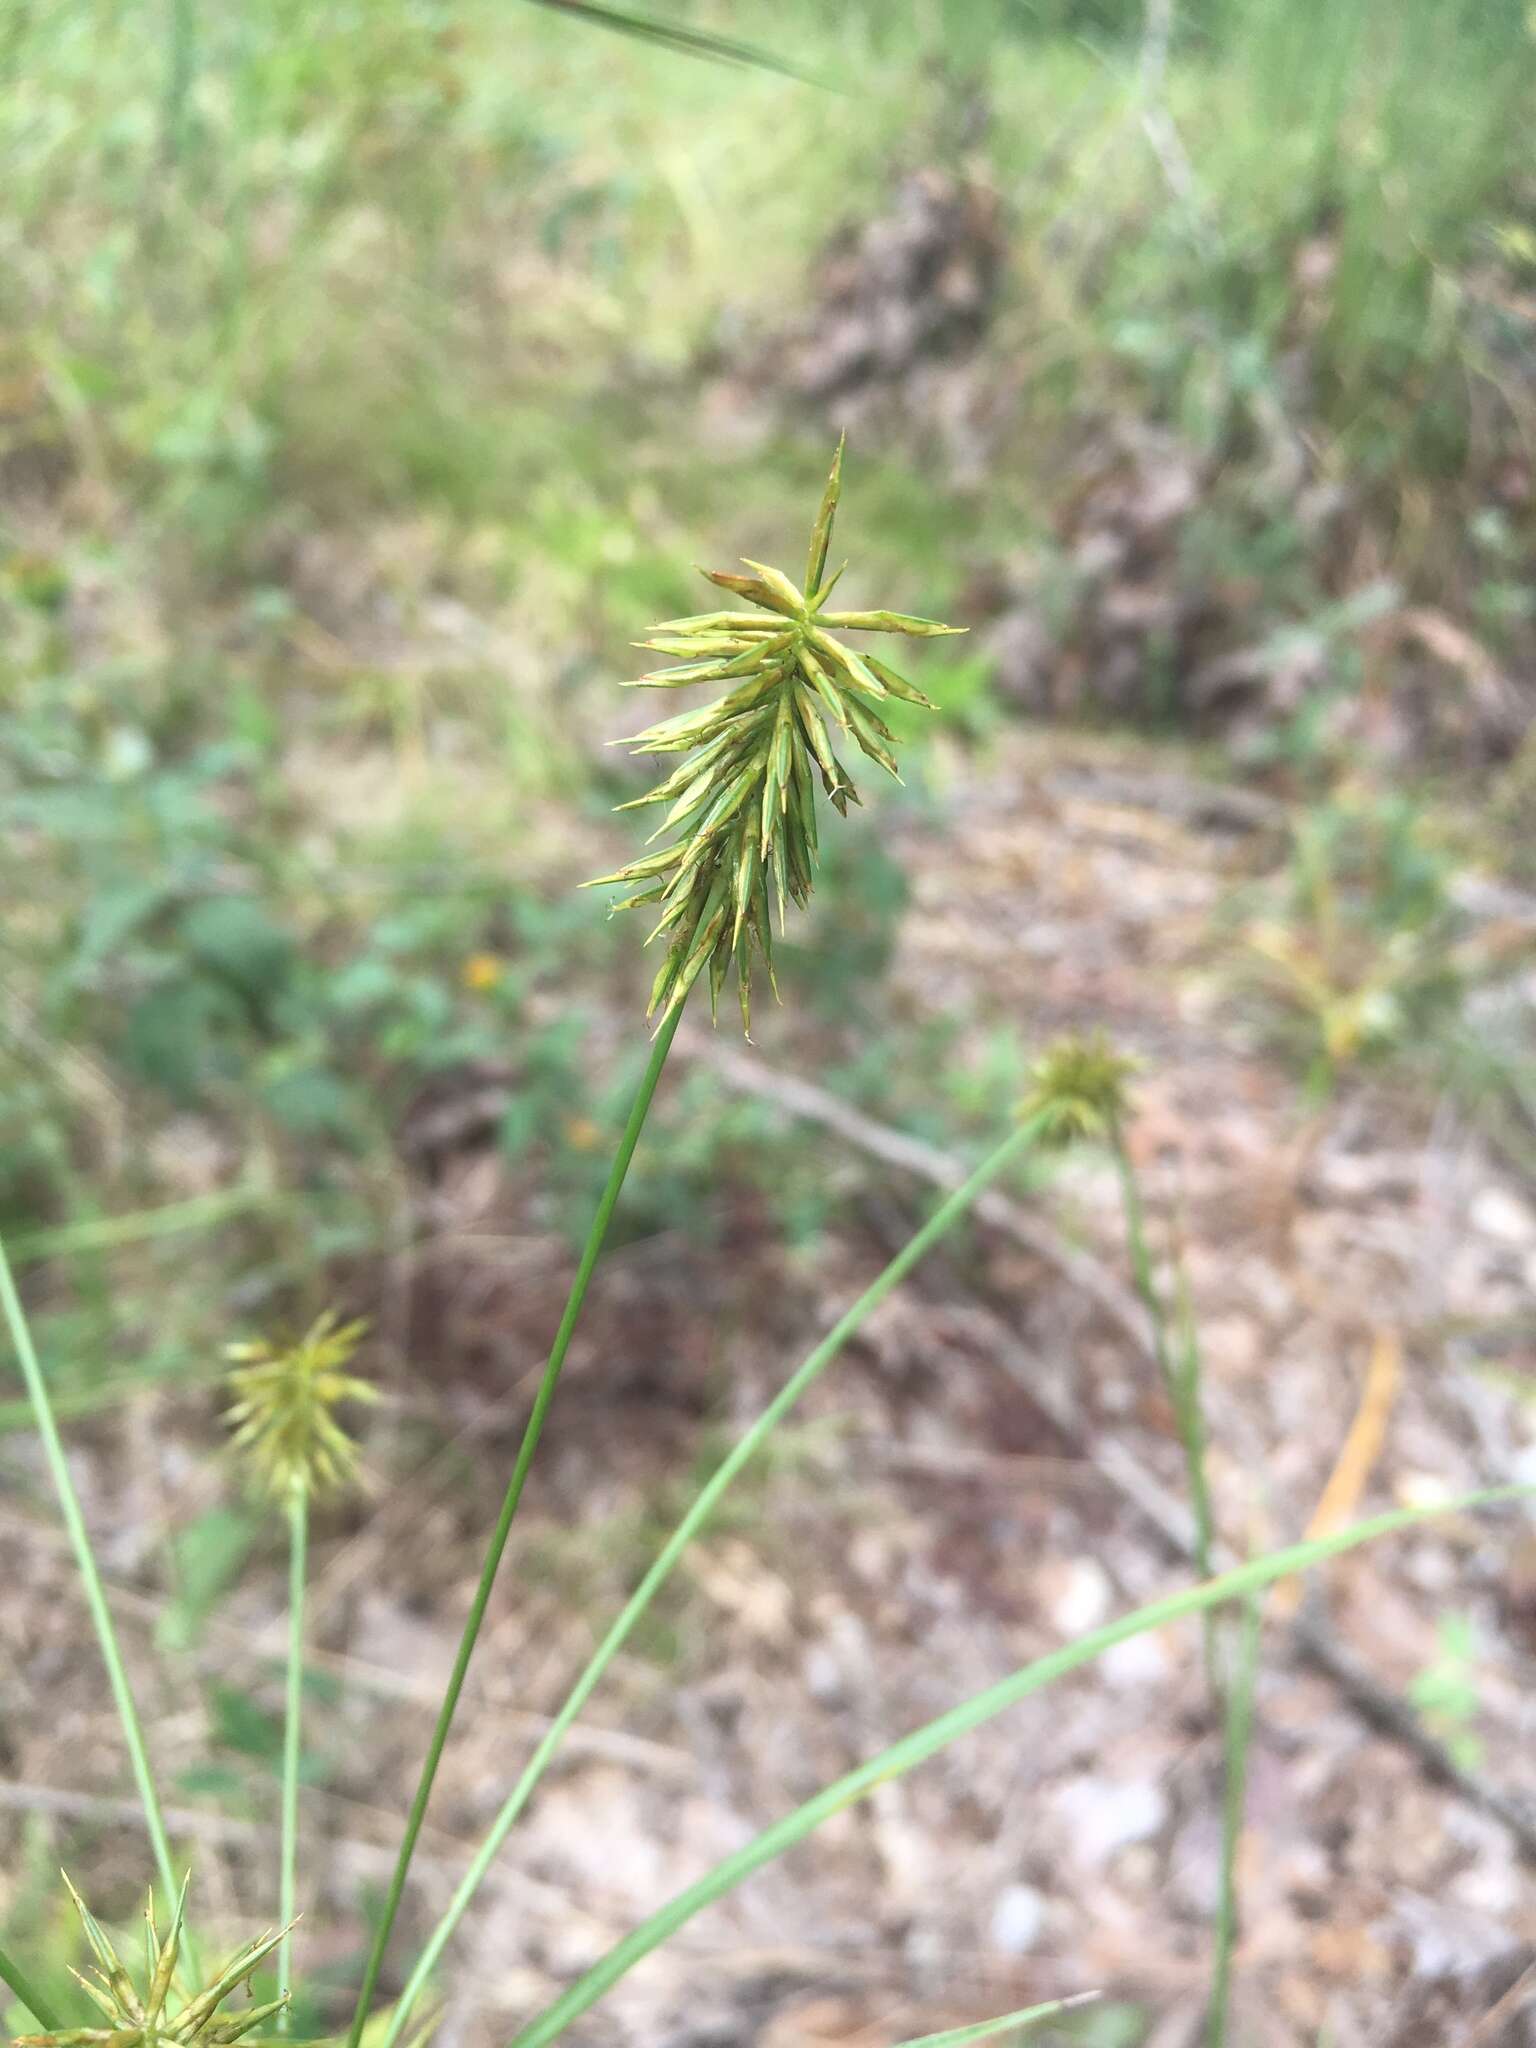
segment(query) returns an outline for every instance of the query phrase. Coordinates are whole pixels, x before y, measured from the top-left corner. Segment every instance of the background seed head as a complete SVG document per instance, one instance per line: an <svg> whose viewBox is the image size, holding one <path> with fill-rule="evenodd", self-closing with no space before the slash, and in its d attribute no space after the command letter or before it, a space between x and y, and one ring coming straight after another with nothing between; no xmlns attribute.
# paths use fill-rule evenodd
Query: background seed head
<svg viewBox="0 0 1536 2048"><path fill-rule="evenodd" d="M654 789L620 809L667 805L657 837L667 845L586 886L635 885L615 909L655 905L657 919L648 941L663 940L667 951L652 987L648 1014L671 1015L707 969L712 1013L734 969L745 1028L749 1030L753 964L760 957L773 985L772 912L783 930L788 903L808 904L818 861L818 789L841 815L860 799L838 749L856 748L899 781L893 735L876 708L894 698L932 708L928 699L900 674L844 642L843 632L938 636L964 630L893 611L834 612L825 605L842 569L827 576L826 565L840 492L844 444L840 442L812 531L803 586L771 566L748 560L745 571L703 571L710 581L752 606L664 621L641 646L682 657L674 666L644 675L635 686L680 687L709 683L727 686L712 704L649 727L629 742L636 753L684 757Z"/></svg>
<svg viewBox="0 0 1536 2048"><path fill-rule="evenodd" d="M229 1346L226 1353L233 1366L228 1382L235 1399L226 1416L233 1449L248 1466L262 1490L279 1499L299 1485L313 1492L333 1491L358 1479L358 1454L355 1444L334 1416L342 1402L373 1403L379 1396L371 1385L346 1370L369 1325L363 1319L343 1324L328 1311L295 1343L279 1347L263 1340Z"/></svg>
<svg viewBox="0 0 1536 2048"><path fill-rule="evenodd" d="M1031 1067L1032 1085L1018 1106L1021 1120L1041 1123L1044 1136L1062 1144L1111 1135L1124 1120L1129 1106L1128 1084L1139 1068L1135 1060L1119 1054L1103 1033L1062 1039L1048 1047Z"/></svg>

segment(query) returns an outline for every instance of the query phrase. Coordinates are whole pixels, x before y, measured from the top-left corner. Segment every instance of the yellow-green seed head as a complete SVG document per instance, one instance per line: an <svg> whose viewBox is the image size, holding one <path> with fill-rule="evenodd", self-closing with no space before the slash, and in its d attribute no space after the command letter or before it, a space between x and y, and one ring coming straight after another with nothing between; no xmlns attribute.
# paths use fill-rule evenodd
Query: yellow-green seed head
<svg viewBox="0 0 1536 2048"><path fill-rule="evenodd" d="M290 2000L286 1990L274 2001L223 2017L220 2008L237 1992L247 1987L256 1970L281 1943L287 1930L270 1931L241 1947L202 1987L190 1991L178 1982L177 1969L182 1955L188 1880L183 1884L168 1932L162 1941L156 1925L152 1895L146 1910L146 1961L143 1985L136 1985L103 1928L65 1875L64 1881L79 1915L96 1965L88 1976L72 1971L77 1983L103 2016L105 2024L17 2038L11 2048L191 2048L220 2048L249 2037L261 2024L282 2012Z"/></svg>
<svg viewBox="0 0 1536 2048"><path fill-rule="evenodd" d="M1031 1067L1031 1086L1019 1105L1018 1113L1022 1121L1040 1123L1043 1136L1060 1144L1111 1135L1124 1120L1128 1106L1128 1084L1138 1069L1136 1060L1120 1055L1101 1032L1089 1036L1062 1038L1047 1048Z"/></svg>
<svg viewBox="0 0 1536 2048"><path fill-rule="evenodd" d="M668 806L656 837L669 844L586 886L636 885L616 908L655 905L657 920L650 938L665 938L666 954L651 991L650 1012L671 1015L707 967L712 1011L733 968L737 978L744 1025L749 1028L753 959L760 955L773 982L771 911L776 908L782 932L788 900L808 904L818 861L817 783L840 815L860 800L837 749L851 744L899 780L892 733L875 708L892 698L932 708L928 699L900 674L844 642L843 632L885 632L925 638L965 630L891 611L834 612L824 607L841 570L825 573L840 489L843 448L841 441L813 527L803 587L769 565L747 560L746 573L705 570L706 578L756 609L722 610L662 623L642 645L683 657L675 666L640 677L638 684L668 688L718 682L726 692L706 707L649 727L630 742L637 753L685 757L669 776L624 810L654 803Z"/></svg>
<svg viewBox="0 0 1536 2048"><path fill-rule="evenodd" d="M375 1388L346 1370L369 1325L363 1320L341 1324L333 1312L321 1316L297 1342L281 1347L261 1340L229 1346L226 1355L233 1368L227 1377L234 1400L225 1418L232 1431L231 1444L266 1492L280 1499L298 1486L314 1492L332 1491L357 1480L359 1463L356 1446L333 1413L344 1402L370 1403L379 1399Z"/></svg>

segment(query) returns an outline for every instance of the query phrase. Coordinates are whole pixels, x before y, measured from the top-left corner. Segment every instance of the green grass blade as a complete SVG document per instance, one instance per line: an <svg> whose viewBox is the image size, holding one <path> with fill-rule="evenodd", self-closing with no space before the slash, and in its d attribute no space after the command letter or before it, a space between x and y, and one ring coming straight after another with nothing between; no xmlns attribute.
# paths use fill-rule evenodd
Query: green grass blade
<svg viewBox="0 0 1536 2048"><path fill-rule="evenodd" d="M1527 1496L1532 1489L1508 1486L1433 1507L1391 1511L1332 1534L1288 1547L1151 1603L1036 1660L916 1730L832 1784L766 1830L658 1910L607 1953L516 2036L510 2048L545 2048L574 2020L595 2005L630 1969L755 1871L797 1845L821 1825L886 1782L899 1777L1017 1703L1088 1664L1122 1641L1209 1611L1365 1543L1414 1527L1436 1516Z"/></svg>
<svg viewBox="0 0 1536 2048"><path fill-rule="evenodd" d="M55 1422L45 1380L4 1247L0 1241L0 1305L24 1379L61 1512L74 1553L123 1733L168 1909L174 1908L178 1887L161 1810L141 1726L88 1531Z"/></svg>
<svg viewBox="0 0 1536 2048"><path fill-rule="evenodd" d="M10 1254L14 1266L19 1267L45 1257L67 1255L79 1251L109 1249L212 1226L275 1200L269 1190L247 1185L114 1216L93 1218L20 1234L11 1241Z"/></svg>
<svg viewBox="0 0 1536 2048"><path fill-rule="evenodd" d="M440 1762L527 1476L598 1258L682 1013L681 1004L665 1018L658 1030L587 1239L520 1446L496 1526L489 1542L477 1588L428 1749L384 1905L369 1954L348 2038L348 2048L359 2048Z"/></svg>
<svg viewBox="0 0 1536 2048"><path fill-rule="evenodd" d="M1135 1286L1149 1319L1156 1359L1167 1388L1172 1396L1176 1378L1168 1340L1168 1317L1155 1277L1145 1227L1145 1213L1138 1179L1122 1128L1115 1126L1113 1147L1121 1188L1123 1212Z"/></svg>
<svg viewBox="0 0 1536 2048"><path fill-rule="evenodd" d="M1213 1518L1205 1462L1205 1429L1201 1398L1202 1363L1195 1321L1185 1298L1177 1357L1170 1336L1170 1318L1153 1269L1140 1184L1122 1126L1117 1121L1112 1130L1112 1146L1120 1183L1126 1235L1136 1289L1149 1320L1156 1362L1172 1408L1184 1459L1194 1525L1196 1568L1204 1579L1212 1574ZM1207 1613L1201 1623L1206 1678L1213 1703L1219 1712L1222 1695L1219 1646L1215 1618Z"/></svg>
<svg viewBox="0 0 1536 2048"><path fill-rule="evenodd" d="M134 1371L117 1374L93 1384L56 1386L49 1394L55 1421L96 1414L154 1388L168 1386L183 1390L208 1384L217 1377L216 1369L194 1360L189 1352L179 1346L158 1363L152 1360ZM35 1427L35 1413L29 1400L0 1401L0 1436Z"/></svg>
<svg viewBox="0 0 1536 2048"><path fill-rule="evenodd" d="M60 2030L65 2024L48 2000L36 1988L4 1949L0 1946L0 1980L27 2009L42 2028L51 2031Z"/></svg>
<svg viewBox="0 0 1536 2048"><path fill-rule="evenodd" d="M593 1654L508 1797L407 1980L380 2048L394 2047L452 1935L490 1869L509 1832L593 1690L731 1484L779 1424L867 1318L942 1236L949 1232L979 1196L1040 1134L1036 1121L1015 1130L937 1210L853 1304L742 1435L698 1495Z"/></svg>
<svg viewBox="0 0 1536 2048"><path fill-rule="evenodd" d="M966 2044L990 2039L1010 2029L1023 2029L1046 2019L1095 2002L1102 1994L1093 1991L1018 2010L989 2020L915 2038L896 2044L896 2048L966 2048Z"/></svg>
<svg viewBox="0 0 1536 2048"><path fill-rule="evenodd" d="M1226 2048L1232 1964L1238 1929L1237 1863L1245 1809L1248 1759L1253 1725L1253 1704L1262 1628L1262 1604L1255 1595L1245 1600L1226 1700L1222 1850L1215 1936L1215 1955L1207 2040L1210 2048Z"/></svg>
<svg viewBox="0 0 1536 2048"><path fill-rule="evenodd" d="M1211 1576L1215 1549L1214 1515L1206 1463L1208 1435L1203 1402L1204 1361L1186 1268L1181 1260L1176 1271L1176 1351L1174 1359L1174 1395L1176 1422L1185 1454L1195 1532L1195 1563L1202 1578Z"/></svg>
<svg viewBox="0 0 1536 2048"><path fill-rule="evenodd" d="M293 1989L294 1922L297 1915L297 1860L303 1693L304 1626L308 1552L309 1492L301 1482L293 1487L288 1504L290 1547L289 1628L284 1737L282 1769L279 1924L285 1929L278 1951L280 1992ZM291 2008L285 2008L277 2019L280 2033L291 2031Z"/></svg>
<svg viewBox="0 0 1536 2048"><path fill-rule="evenodd" d="M694 56L768 70L810 84L826 87L832 83L774 51L749 43L613 4L609 0L533 0L533 4L648 42Z"/></svg>

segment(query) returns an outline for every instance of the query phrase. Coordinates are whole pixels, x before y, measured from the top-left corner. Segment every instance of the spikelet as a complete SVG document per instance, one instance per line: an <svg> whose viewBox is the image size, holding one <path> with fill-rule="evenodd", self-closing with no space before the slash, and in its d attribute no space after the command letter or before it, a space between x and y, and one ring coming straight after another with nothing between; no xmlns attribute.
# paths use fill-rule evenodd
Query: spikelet
<svg viewBox="0 0 1536 2048"><path fill-rule="evenodd" d="M358 1449L333 1414L342 1402L372 1403L379 1397L372 1385L345 1370L368 1327L366 1320L340 1324L335 1314L327 1311L296 1343L281 1347L262 1340L227 1346L226 1355L234 1368L227 1377L234 1401L225 1418L232 1432L231 1448L246 1462L263 1491L280 1500L297 1486L312 1492L334 1491L358 1479Z"/></svg>
<svg viewBox="0 0 1536 2048"><path fill-rule="evenodd" d="M156 1926L152 1895L146 1910L146 1964L143 1988L135 1984L108 1936L66 1876L64 1880L79 1915L97 1967L87 1976L72 1970L78 1984L103 2015L105 2025L19 2037L12 2048L162 2048L165 2043L179 2048L220 2048L246 2038L285 2009L290 1999L286 1989L277 1999L225 2018L219 2010L233 1994L247 1986L256 1970L280 1944L288 1930L270 1931L241 1946L204 1986L190 1993L177 1985L177 1968L182 1952L188 1880L184 1881L167 1935L162 1939Z"/></svg>
<svg viewBox="0 0 1536 2048"><path fill-rule="evenodd" d="M1083 1139L1112 1137L1127 1116L1129 1083L1138 1069L1138 1062L1117 1052L1105 1035L1096 1032L1090 1036L1062 1038L1047 1048L1031 1067L1031 1086L1017 1108L1021 1120L1040 1123L1042 1138L1062 1145Z"/></svg>
<svg viewBox="0 0 1536 2048"><path fill-rule="evenodd" d="M742 572L703 571L710 581L756 609L728 609L664 622L640 645L683 657L675 666L640 677L638 684L667 688L709 683L727 686L714 703L648 727L629 742L635 753L687 757L650 792L619 809L666 805L657 833L664 847L584 886L622 886L631 890L615 909L652 906L656 921L649 940L664 939L666 951L651 992L649 1013L666 1020L707 972L712 1014L734 970L745 1029L749 1029L753 962L760 957L773 983L771 914L777 912L782 933L788 901L803 909L810 899L818 862L818 789L841 815L860 798L838 750L856 748L899 781L893 735L876 708L894 699L932 708L928 699L900 674L843 642L842 632L886 632L925 638L965 630L891 611L834 612L824 608L841 569L827 576L827 560L840 490L843 446L840 442L813 529L803 587L769 565L747 560Z"/></svg>

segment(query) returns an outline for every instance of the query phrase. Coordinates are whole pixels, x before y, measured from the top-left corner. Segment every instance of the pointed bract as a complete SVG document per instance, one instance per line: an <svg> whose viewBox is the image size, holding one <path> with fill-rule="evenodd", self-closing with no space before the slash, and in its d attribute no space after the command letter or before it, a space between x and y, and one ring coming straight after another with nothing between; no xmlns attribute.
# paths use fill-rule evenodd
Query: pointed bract
<svg viewBox="0 0 1536 2048"><path fill-rule="evenodd" d="M813 600L820 597L835 516L840 495L842 463L846 445L846 433L840 437L829 477L813 527L809 551L805 590Z"/></svg>
<svg viewBox="0 0 1536 2048"><path fill-rule="evenodd" d="M244 1946L208 1986L177 2002L176 1975L182 1952L189 1878L183 1881L168 1932L162 1941L155 1924L152 1897L146 1911L145 1990L136 1987L114 1946L66 1875L64 1880L81 1919L88 1943L99 1967L97 1983L71 1972L112 2025L106 2028L77 2028L19 2038L12 2048L215 2048L238 2041L288 2007L287 1989L274 2001L220 2019L218 2011L224 2000L247 1983L254 1972L281 1941L286 1930L270 1933Z"/></svg>
<svg viewBox="0 0 1536 2048"><path fill-rule="evenodd" d="M951 626L923 618L884 610L840 613L825 613L818 609L818 624L839 630L882 631L917 637L938 637L966 633L968 628Z"/></svg>

